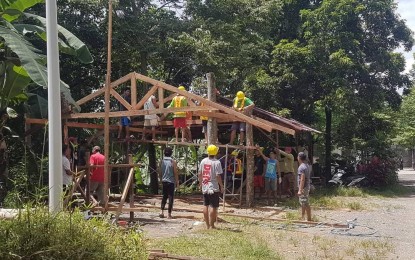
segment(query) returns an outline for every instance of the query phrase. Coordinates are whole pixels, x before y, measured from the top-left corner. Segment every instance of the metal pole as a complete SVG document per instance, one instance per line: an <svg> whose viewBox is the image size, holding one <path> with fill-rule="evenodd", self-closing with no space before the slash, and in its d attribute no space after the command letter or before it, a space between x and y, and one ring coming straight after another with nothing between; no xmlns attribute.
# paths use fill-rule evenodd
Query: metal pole
<svg viewBox="0 0 415 260"><path fill-rule="evenodd" d="M47 42L47 63L48 81L47 85L48 89L48 107L49 133L49 211L52 213L56 213L62 210L62 202L61 198L62 190L62 146L61 111L60 80L58 41L57 18L57 0L46 0L46 20Z"/></svg>

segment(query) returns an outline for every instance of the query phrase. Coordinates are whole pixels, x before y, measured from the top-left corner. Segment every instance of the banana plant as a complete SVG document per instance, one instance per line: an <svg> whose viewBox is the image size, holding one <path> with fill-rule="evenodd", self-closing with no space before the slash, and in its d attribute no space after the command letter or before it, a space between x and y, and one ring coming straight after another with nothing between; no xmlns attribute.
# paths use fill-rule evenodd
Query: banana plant
<svg viewBox="0 0 415 260"><path fill-rule="evenodd" d="M0 0L0 111L4 111L10 103L19 98L24 98L28 85L33 83L43 87L47 87L47 78L46 61L45 56L29 41L30 37L34 35L46 42L47 37L45 28L46 24L45 18L33 14L25 13L25 10L37 4L45 2L42 0ZM74 35L63 27L58 26L59 36L59 49L63 53L75 56L81 63L91 63L93 59L86 45ZM62 81L59 86L64 98L73 106L74 110L80 110L71 96L69 86Z"/></svg>

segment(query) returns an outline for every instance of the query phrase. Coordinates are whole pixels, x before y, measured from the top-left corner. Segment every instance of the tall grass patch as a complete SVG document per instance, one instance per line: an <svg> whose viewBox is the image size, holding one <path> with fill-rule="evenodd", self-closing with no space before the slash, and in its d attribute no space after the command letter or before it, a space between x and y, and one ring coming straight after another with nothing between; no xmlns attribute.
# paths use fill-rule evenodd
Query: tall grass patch
<svg viewBox="0 0 415 260"><path fill-rule="evenodd" d="M0 259L10 260L15 259L29 259L33 260L42 259L141 259L147 259L147 253L141 235L131 231L124 231L115 226L111 225L108 221L98 219L84 220L84 216L80 212L70 213L62 212L52 216L46 209L41 208L23 210L14 220L0 220Z"/></svg>

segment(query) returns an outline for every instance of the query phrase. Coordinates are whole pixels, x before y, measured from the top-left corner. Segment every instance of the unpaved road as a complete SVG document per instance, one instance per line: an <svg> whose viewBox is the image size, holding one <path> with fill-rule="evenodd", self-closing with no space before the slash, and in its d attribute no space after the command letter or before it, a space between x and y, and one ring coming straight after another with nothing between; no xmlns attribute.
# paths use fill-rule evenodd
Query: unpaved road
<svg viewBox="0 0 415 260"><path fill-rule="evenodd" d="M249 231L255 231L258 236L263 236L264 241L268 241L269 246L285 259L411 259L415 259L415 192L406 196L389 198L379 197L357 198L345 198L351 201L359 201L369 206L360 211L332 210L317 210L313 211L320 221L332 223L336 222L344 224L349 220L355 219L356 228L339 235L343 230L324 227L295 228L291 230L276 230L272 227L264 227L261 223ZM186 236L204 228L201 214L194 213L176 212L177 219L170 220L158 218L158 210L152 210L145 213L140 213L142 229L148 238L155 239L174 237L184 235ZM409 169L399 172L399 180L403 185L415 188L415 171ZM176 205L180 206L201 208L200 202L195 201L189 202L177 200ZM243 209L235 209L235 213L250 215L260 212L267 214L266 212ZM228 228L232 225L221 223L219 227ZM302 248L307 248L307 254L302 253ZM159 199L155 199L154 204L159 205ZM184 214L184 218L178 217ZM373 254L365 252L376 252Z"/></svg>
<svg viewBox="0 0 415 260"><path fill-rule="evenodd" d="M376 231L375 235L369 236L360 236L356 238L366 239L368 237L388 240L395 247L389 255L385 256L386 259L415 259L415 192L404 197L384 198L370 198L370 203L376 204L375 209L371 210L343 212L335 211L328 211L316 212L316 214L320 214L329 219L338 220L344 222L352 219L357 218L357 222L356 232L362 234L369 233ZM399 172L399 179L401 184L415 188L415 171L410 169L406 169ZM363 226L371 227L373 230L368 229ZM337 237L339 235L331 235Z"/></svg>

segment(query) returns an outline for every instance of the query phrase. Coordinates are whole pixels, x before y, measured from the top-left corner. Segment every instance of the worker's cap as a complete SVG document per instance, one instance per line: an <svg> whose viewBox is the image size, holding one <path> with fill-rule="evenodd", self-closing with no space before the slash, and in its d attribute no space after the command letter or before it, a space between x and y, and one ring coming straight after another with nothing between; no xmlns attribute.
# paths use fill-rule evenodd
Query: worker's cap
<svg viewBox="0 0 415 260"><path fill-rule="evenodd" d="M207 148L207 152L209 156L213 156L217 155L219 148L217 146L213 145L209 145Z"/></svg>
<svg viewBox="0 0 415 260"><path fill-rule="evenodd" d="M245 98L245 96L244 92L240 91L238 91L236 95L238 100L241 100Z"/></svg>
<svg viewBox="0 0 415 260"><path fill-rule="evenodd" d="M236 156L239 155L239 150L234 150L231 154L232 156Z"/></svg>
<svg viewBox="0 0 415 260"><path fill-rule="evenodd" d="M179 90L181 90L185 91L187 89L185 87L181 85L181 86L178 87Z"/></svg>

